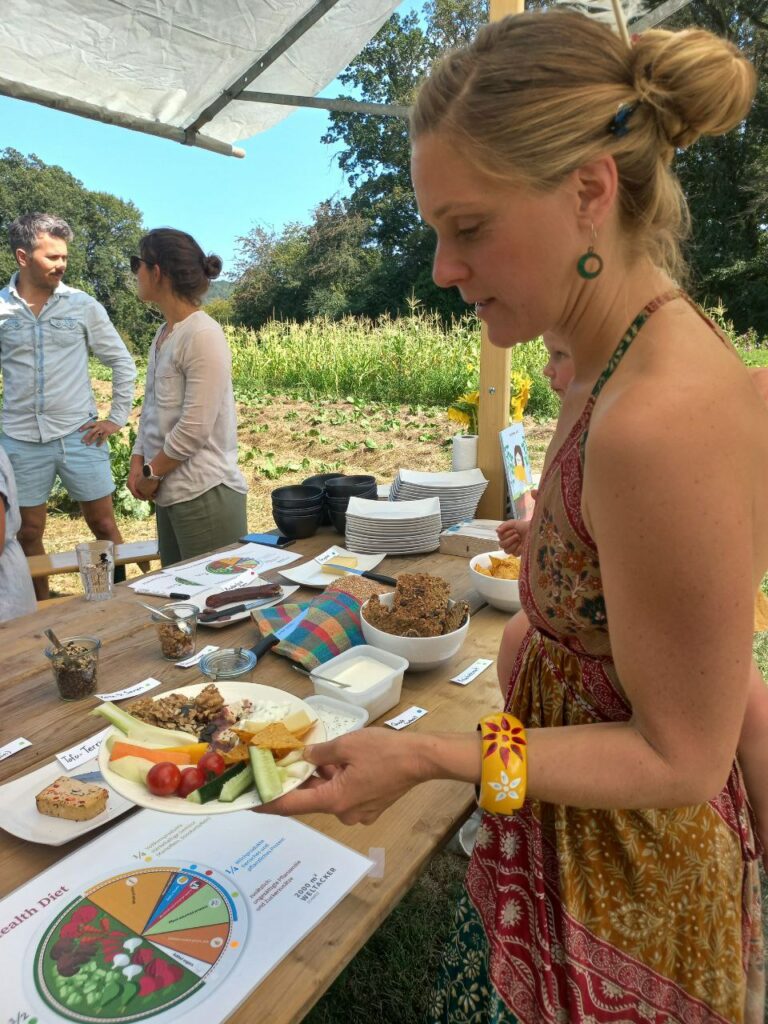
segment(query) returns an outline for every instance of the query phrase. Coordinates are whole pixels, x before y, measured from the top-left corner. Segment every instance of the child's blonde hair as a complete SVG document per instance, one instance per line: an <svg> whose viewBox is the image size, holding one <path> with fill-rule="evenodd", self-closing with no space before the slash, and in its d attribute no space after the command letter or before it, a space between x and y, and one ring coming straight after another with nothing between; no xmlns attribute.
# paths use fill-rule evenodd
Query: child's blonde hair
<svg viewBox="0 0 768 1024"><path fill-rule="evenodd" d="M630 48L606 26L570 11L523 13L483 27L471 45L450 53L438 64L420 90L411 117L412 138L434 130L449 136L461 147L460 151L484 174L539 190L553 190L574 170L602 153L610 153L618 165L620 220L635 254L647 254L657 265L679 279L684 271L679 245L689 228L687 205L671 165L676 148L688 146L701 136L723 134L747 116L756 88L755 70L734 45L704 30L650 30L638 36ZM623 108L625 133L614 119Z"/></svg>

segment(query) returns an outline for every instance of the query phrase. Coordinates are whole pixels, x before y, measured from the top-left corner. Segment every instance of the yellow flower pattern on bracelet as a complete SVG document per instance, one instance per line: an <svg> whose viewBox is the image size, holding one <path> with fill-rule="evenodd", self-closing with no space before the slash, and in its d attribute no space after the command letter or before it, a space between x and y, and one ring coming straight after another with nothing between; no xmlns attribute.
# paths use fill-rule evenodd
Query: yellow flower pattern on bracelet
<svg viewBox="0 0 768 1024"><path fill-rule="evenodd" d="M478 805L485 810L497 814L510 814L521 807L525 798L527 771L527 746L524 728L519 720L505 713L501 713L483 718L478 726L482 740L482 767L481 782Z"/></svg>

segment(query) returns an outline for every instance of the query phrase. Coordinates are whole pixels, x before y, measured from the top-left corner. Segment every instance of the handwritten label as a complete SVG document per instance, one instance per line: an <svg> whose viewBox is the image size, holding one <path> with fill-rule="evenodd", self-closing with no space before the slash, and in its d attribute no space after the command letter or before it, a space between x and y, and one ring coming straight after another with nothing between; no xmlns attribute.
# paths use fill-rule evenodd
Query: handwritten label
<svg viewBox="0 0 768 1024"><path fill-rule="evenodd" d="M397 730L400 730L410 725L428 713L426 709L420 708L416 706L412 706L393 719L385 721L385 725Z"/></svg>
<svg viewBox="0 0 768 1024"><path fill-rule="evenodd" d="M191 667L198 664L201 659L206 655L219 649L216 645L207 645L195 655L189 658L176 663L175 662L176 667L185 668Z"/></svg>
<svg viewBox="0 0 768 1024"><path fill-rule="evenodd" d="M473 680L493 663L491 659L480 658L470 665L455 677L451 677L451 682L464 686Z"/></svg>
<svg viewBox="0 0 768 1024"><path fill-rule="evenodd" d="M67 770L71 770L80 766L97 755L103 740L110 731L110 726L99 733L71 748L56 755L57 760Z"/></svg>
<svg viewBox="0 0 768 1024"><path fill-rule="evenodd" d="M12 741L0 748L0 761L1 761L7 758L31 745L31 742L24 738L20 737Z"/></svg>
<svg viewBox="0 0 768 1024"><path fill-rule="evenodd" d="M148 678L127 688L107 694L98 693L94 695L103 701L112 701L121 700L137 696L160 685L161 681L149 676Z"/></svg>

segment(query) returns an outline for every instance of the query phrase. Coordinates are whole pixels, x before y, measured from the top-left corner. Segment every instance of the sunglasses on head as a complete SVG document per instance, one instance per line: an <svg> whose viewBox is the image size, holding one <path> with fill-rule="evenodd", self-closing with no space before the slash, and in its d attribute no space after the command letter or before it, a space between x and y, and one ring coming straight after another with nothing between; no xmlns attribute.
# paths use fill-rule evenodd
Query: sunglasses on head
<svg viewBox="0 0 768 1024"><path fill-rule="evenodd" d="M141 263L143 263L149 268L154 266L156 264L136 255L132 255L129 262L131 272L135 275L138 271Z"/></svg>

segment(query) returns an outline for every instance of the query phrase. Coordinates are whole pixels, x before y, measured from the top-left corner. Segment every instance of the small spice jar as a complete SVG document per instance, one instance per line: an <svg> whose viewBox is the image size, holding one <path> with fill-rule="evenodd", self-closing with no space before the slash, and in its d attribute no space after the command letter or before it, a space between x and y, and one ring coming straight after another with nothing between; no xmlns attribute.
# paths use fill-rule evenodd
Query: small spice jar
<svg viewBox="0 0 768 1024"><path fill-rule="evenodd" d="M196 648L196 630L198 609L194 604L174 602L163 606L151 616L157 627L163 657L170 661L177 662L193 655Z"/></svg>
<svg viewBox="0 0 768 1024"><path fill-rule="evenodd" d="M77 700L96 693L98 658L101 642L98 638L81 636L77 636L61 640L65 651L52 646L47 647L44 652L50 662L61 700Z"/></svg>

